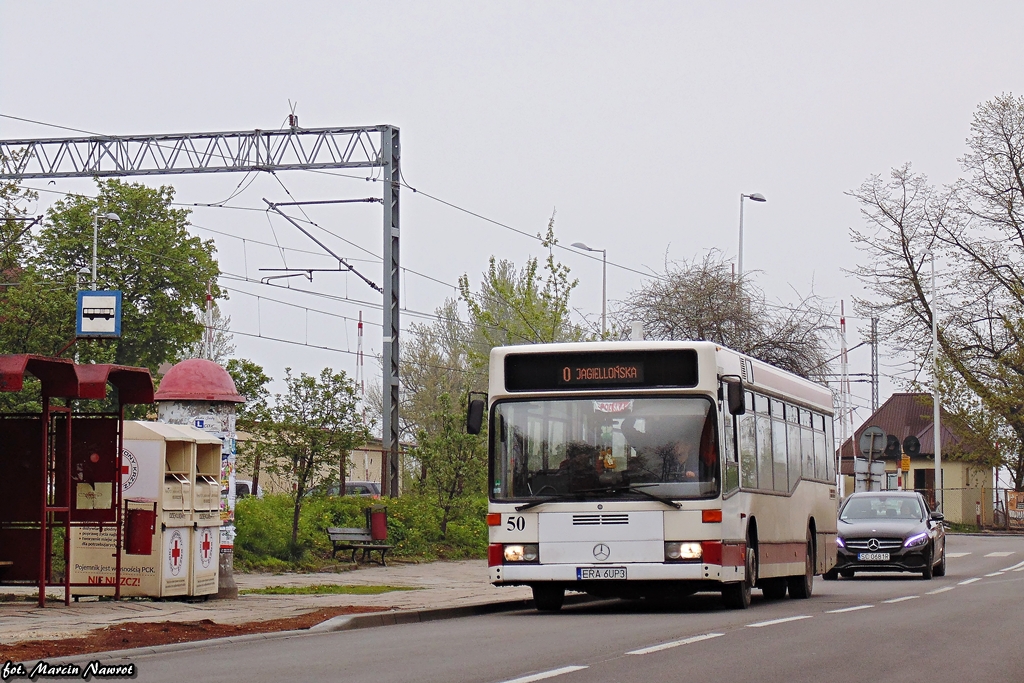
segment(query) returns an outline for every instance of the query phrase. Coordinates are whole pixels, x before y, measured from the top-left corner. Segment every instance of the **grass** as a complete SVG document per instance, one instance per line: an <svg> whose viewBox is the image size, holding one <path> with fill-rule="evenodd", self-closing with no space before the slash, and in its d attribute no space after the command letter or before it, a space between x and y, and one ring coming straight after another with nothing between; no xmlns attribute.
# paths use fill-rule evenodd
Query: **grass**
<svg viewBox="0 0 1024 683"><path fill-rule="evenodd" d="M316 585L294 586L272 586L261 588L239 590L239 594L278 595L332 595L336 594L355 595L375 595L395 591L420 590L415 587L378 585L355 585L317 584Z"/></svg>

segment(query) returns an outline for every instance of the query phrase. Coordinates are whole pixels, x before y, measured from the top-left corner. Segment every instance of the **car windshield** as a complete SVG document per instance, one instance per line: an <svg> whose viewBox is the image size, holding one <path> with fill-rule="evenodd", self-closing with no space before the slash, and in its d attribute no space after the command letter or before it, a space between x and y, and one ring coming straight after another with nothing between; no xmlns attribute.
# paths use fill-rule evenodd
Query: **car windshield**
<svg viewBox="0 0 1024 683"><path fill-rule="evenodd" d="M919 499L910 497L878 496L864 496L850 499L842 510L840 517L843 521L864 520L901 519L906 520L922 520L923 512Z"/></svg>
<svg viewBox="0 0 1024 683"><path fill-rule="evenodd" d="M679 397L675 398L601 399L561 399L499 402L492 408L491 465L491 495L494 500L554 497L600 497L604 495L631 498L644 497L635 490L673 499L710 497L718 495L721 480L713 403L705 397Z"/></svg>

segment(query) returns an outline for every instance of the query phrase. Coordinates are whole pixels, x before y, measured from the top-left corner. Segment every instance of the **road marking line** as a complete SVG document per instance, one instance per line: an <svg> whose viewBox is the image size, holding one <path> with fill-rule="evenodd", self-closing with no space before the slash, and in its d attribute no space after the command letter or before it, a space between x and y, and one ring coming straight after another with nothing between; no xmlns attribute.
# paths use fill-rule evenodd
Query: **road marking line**
<svg viewBox="0 0 1024 683"><path fill-rule="evenodd" d="M1015 551L998 551L996 552L991 552L983 557L1007 557L1015 553Z"/></svg>
<svg viewBox="0 0 1024 683"><path fill-rule="evenodd" d="M588 668L587 666L567 666L561 668L508 680L502 683L529 683L550 678L564 674L582 670Z"/></svg>
<svg viewBox="0 0 1024 683"><path fill-rule="evenodd" d="M971 554L971 552L949 552L945 555L950 558L959 558Z"/></svg>
<svg viewBox="0 0 1024 683"><path fill-rule="evenodd" d="M1024 567L1021 567L1017 569L1012 570L1015 572L1020 572L1024 571Z"/></svg>
<svg viewBox="0 0 1024 683"><path fill-rule="evenodd" d="M860 605L851 607L833 610L826 611L826 613L833 614L843 613L857 611L866 609L874 607L874 605Z"/></svg>
<svg viewBox="0 0 1024 683"><path fill-rule="evenodd" d="M958 585L967 585L981 580L981 578L979 577L975 577L959 582Z"/></svg>
<svg viewBox="0 0 1024 683"><path fill-rule="evenodd" d="M752 628L757 628L806 619L813 617L810 615L802 615L793 617L783 618L749 624L745 626Z"/></svg>
<svg viewBox="0 0 1024 683"><path fill-rule="evenodd" d="M658 645L627 652L628 655L643 655L697 642L719 637L725 635L721 633L710 633L675 641L669 642Z"/></svg>
<svg viewBox="0 0 1024 683"><path fill-rule="evenodd" d="M919 598L921 596L915 595L910 596L906 596L898 598L883 601L884 603L889 604L893 604L905 601Z"/></svg>
<svg viewBox="0 0 1024 683"><path fill-rule="evenodd" d="M1000 576L1005 572L1001 571L997 571L989 574L984 575L987 577L993 577Z"/></svg>
<svg viewBox="0 0 1024 683"><path fill-rule="evenodd" d="M953 590L956 586L947 586L942 588L925 593L928 595L933 595Z"/></svg>
<svg viewBox="0 0 1024 683"><path fill-rule="evenodd" d="M1009 571L1014 570L1014 571L1020 568L1024 567L1024 561L1021 562L1006 568L1000 571Z"/></svg>

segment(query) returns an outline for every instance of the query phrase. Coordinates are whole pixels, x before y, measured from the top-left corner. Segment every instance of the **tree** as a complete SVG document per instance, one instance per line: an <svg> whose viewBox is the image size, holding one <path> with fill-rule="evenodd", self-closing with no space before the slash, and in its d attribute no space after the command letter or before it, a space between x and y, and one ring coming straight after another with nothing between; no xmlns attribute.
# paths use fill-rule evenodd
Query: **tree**
<svg viewBox="0 0 1024 683"><path fill-rule="evenodd" d="M432 431L421 429L417 435L417 445L411 453L425 466L426 478L421 484L431 497L441 512L441 536L446 537L449 522L456 517L468 505L470 494L480 495L485 490L486 460L486 442L483 436L466 434L464 426L466 406L465 401L455 402L446 392L437 398L433 418L436 428Z"/></svg>
<svg viewBox="0 0 1024 683"><path fill-rule="evenodd" d="M331 479L335 465L346 462L350 452L365 443L370 434L361 419L355 385L343 372L334 373L330 368L323 369L318 377L302 374L293 378L290 368L286 368L287 393L276 395L276 402L270 411L271 420L253 424L253 435L262 450L266 471L286 477L293 482L292 552L297 557L300 552L297 541L299 520L303 499L311 488Z"/></svg>
<svg viewBox="0 0 1024 683"><path fill-rule="evenodd" d="M98 182L98 198L72 196L56 203L47 213L47 221L36 242L34 264L43 278L70 291L80 269L91 267L93 216L96 212L117 214L121 220L99 222L98 287L122 290L122 338L79 344L81 360L143 366L155 371L161 363L180 358L190 344L202 338L203 328L198 317L205 308L207 283L215 282L219 273L212 239L204 241L187 233L189 211L172 207L174 189L166 185L156 189L114 179ZM56 321L73 323L74 305ZM216 284L212 289L215 299L222 295Z"/></svg>
<svg viewBox="0 0 1024 683"><path fill-rule="evenodd" d="M554 259L553 250L558 243L554 233L554 215L551 216L545 236L538 236L549 253L545 261L543 277L538 270L538 259L530 258L522 269L517 269L513 262L506 260L497 261L492 255L478 292L472 292L467 274L459 279L460 297L469 309L472 336L468 342L469 363L477 370L486 370L490 349L496 346L530 343L545 343L583 340L584 331L570 320L570 296L578 281L569 279L569 268Z"/></svg>
<svg viewBox="0 0 1024 683"><path fill-rule="evenodd" d="M272 380L261 366L250 360L233 358L227 361L226 368L233 380L237 391L245 399L245 403L239 405L236 410L236 426L239 431L253 433L259 425L272 419L268 401L270 394L267 386ZM239 456L241 465L252 472L253 480L252 490L255 494L258 488L261 466L261 452L259 443L251 440L239 441Z"/></svg>
<svg viewBox="0 0 1024 683"><path fill-rule="evenodd" d="M199 321L203 328L202 339L189 345L184 355L187 358L207 358L223 365L228 362L235 350L233 342L233 336L230 330L231 317L223 314L219 305L213 303L211 307L209 326L207 322L207 314L205 310L201 312Z"/></svg>
<svg viewBox="0 0 1024 683"><path fill-rule="evenodd" d="M1000 434L1000 463L1008 468L1016 490L1024 490L1024 249L1024 99L1004 94L979 106L972 123L967 152L960 160L966 176L948 187L936 188L907 164L892 170L887 179L876 174L848 194L858 201L868 229L851 231L852 239L868 258L854 271L878 299L859 301L860 308L881 319L880 333L919 370L925 368L930 351L932 317L937 316L938 342L944 364L967 392L959 403L989 412L996 422L981 431L993 438ZM928 273L928 251L943 259L934 307Z"/></svg>
<svg viewBox="0 0 1024 683"><path fill-rule="evenodd" d="M800 298L791 306L775 306L768 303L762 291L747 277L735 278L721 252L711 249L702 259L670 261L666 258L664 273L647 280L637 289L630 292L615 315L621 327L627 328L632 321L642 321L646 338L661 340L692 340L709 341L726 346L805 377L822 380L827 368L829 339L835 331L830 322L831 311L824 301L813 295Z"/></svg>

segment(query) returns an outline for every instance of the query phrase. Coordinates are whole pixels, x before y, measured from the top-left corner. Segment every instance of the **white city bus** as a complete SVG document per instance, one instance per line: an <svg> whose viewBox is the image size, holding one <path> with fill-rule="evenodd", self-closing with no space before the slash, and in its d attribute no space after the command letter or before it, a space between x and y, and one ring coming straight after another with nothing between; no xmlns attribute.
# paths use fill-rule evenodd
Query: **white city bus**
<svg viewBox="0 0 1024 683"><path fill-rule="evenodd" d="M489 573L493 585L531 585L538 610L560 610L566 590L608 597L674 597L701 591L720 591L727 606L746 609L754 586L768 599L810 597L814 577L835 565L837 493L832 426L832 396L827 388L715 344L704 342L602 342L501 347L491 351L489 383ZM484 401L470 402L468 426L479 431Z"/></svg>

